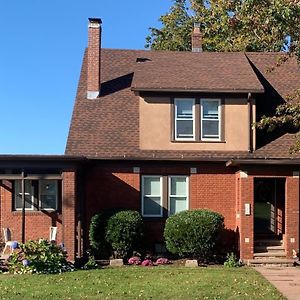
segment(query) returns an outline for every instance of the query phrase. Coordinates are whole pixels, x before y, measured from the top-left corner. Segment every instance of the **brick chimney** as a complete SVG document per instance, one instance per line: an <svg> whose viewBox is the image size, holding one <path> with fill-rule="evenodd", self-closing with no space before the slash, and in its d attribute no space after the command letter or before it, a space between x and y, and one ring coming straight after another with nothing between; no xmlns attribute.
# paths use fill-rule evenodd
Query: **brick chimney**
<svg viewBox="0 0 300 300"><path fill-rule="evenodd" d="M87 99L95 99L99 96L100 92L101 78L101 29L102 20L98 18L89 18L88 29L88 60L87 83Z"/></svg>
<svg viewBox="0 0 300 300"><path fill-rule="evenodd" d="M200 23L194 23L194 28L192 34L192 52L202 52L202 35L200 29Z"/></svg>

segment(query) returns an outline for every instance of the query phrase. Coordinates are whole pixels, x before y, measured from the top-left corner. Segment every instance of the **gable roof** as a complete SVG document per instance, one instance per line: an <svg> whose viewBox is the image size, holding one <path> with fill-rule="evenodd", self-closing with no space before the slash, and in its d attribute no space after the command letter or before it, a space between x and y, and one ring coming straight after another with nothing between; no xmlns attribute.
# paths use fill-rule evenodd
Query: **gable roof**
<svg viewBox="0 0 300 300"><path fill-rule="evenodd" d="M101 94L99 98L94 100L88 100L86 96L87 86L87 56L85 52L66 149L66 155L82 155L90 158L107 159L161 159L188 160L209 158L225 160L237 157L241 158L254 157L286 158L290 156L288 152L289 147L292 143L292 139L288 138L284 148L278 147L279 140L250 154L246 151L227 152L209 151L152 151L139 149L139 97L131 90L149 87L159 88L159 82L163 78L164 87L171 88L192 88L197 86L203 88L209 88L210 81L214 90L229 89L235 90L252 89L261 92L263 88L254 72L258 71L282 96L291 93L300 86L299 68L295 59L288 60L288 65L279 67L274 73L267 73L267 68L275 64L280 54L276 53L259 53L255 54L229 53L186 53L138 50L122 50L102 49L101 56ZM209 74L209 80L197 76L197 67L201 70L206 70ZM184 57L188 62L182 67L176 63L176 57ZM203 59L197 60L197 65L191 66L191 58L203 55ZM188 83L188 76L182 73L195 74L195 80ZM209 70L213 61L215 66L222 66L217 71ZM137 63L137 58L145 58L152 59L141 63ZM227 77L228 81L217 82L221 78L220 73ZM235 66L242 73L239 79ZM223 62L229 62L233 65L227 66ZM180 80L184 80L185 84L180 85ZM159 68L160 72L156 70L155 66ZM249 76L249 82L245 79Z"/></svg>

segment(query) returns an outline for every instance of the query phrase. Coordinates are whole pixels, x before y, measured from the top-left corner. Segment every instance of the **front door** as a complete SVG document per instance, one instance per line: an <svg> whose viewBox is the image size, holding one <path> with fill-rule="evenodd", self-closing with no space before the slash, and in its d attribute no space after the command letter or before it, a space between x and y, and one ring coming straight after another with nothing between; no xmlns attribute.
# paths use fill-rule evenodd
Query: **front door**
<svg viewBox="0 0 300 300"><path fill-rule="evenodd" d="M255 180L254 197L255 202L254 209L254 230L255 234L278 235L282 234L284 228L283 224L284 204L284 179L266 178L259 178Z"/></svg>

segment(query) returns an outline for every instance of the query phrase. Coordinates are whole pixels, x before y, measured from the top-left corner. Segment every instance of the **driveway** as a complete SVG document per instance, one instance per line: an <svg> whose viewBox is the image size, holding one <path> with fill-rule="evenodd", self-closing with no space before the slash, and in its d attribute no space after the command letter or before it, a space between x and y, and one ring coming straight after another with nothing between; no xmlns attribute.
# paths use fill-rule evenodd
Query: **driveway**
<svg viewBox="0 0 300 300"><path fill-rule="evenodd" d="M268 281L272 284L289 300L300 300L300 267L255 267L255 270L262 274Z"/></svg>

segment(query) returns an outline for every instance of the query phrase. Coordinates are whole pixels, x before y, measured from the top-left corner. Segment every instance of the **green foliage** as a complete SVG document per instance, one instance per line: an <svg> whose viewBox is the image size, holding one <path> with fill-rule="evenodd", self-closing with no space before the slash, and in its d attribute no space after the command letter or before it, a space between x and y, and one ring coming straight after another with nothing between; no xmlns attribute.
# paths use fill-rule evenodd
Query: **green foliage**
<svg viewBox="0 0 300 300"><path fill-rule="evenodd" d="M92 252L96 257L102 258L109 257L110 253L110 245L106 240L106 232L107 222L109 218L117 212L121 210L119 209L111 209L100 212L94 215L91 219L90 225L89 228L89 239Z"/></svg>
<svg viewBox="0 0 300 300"><path fill-rule="evenodd" d="M71 264L67 262L66 257L66 252L60 247L46 240L34 241L32 240L20 245L20 250L14 252L9 259L8 264L9 271L12 273L22 274L27 273L41 273L45 274L52 273L59 273L74 270Z"/></svg>
<svg viewBox="0 0 300 300"><path fill-rule="evenodd" d="M83 269L86 270L97 269L98 267L98 265L95 260L94 256L90 255L92 256L89 256L88 260L84 266Z"/></svg>
<svg viewBox="0 0 300 300"><path fill-rule="evenodd" d="M171 253L179 255L181 257L190 257L205 261L210 260L214 253L214 249L218 235L224 227L224 217L218 213L208 210L193 210L191 211L184 211L176 214L168 218L166 222L164 233L167 248Z"/></svg>
<svg viewBox="0 0 300 300"><path fill-rule="evenodd" d="M233 268L236 267L240 267L240 264L236 256L233 252L229 253L228 253L226 257L226 262L225 260L224 265L225 267L229 267Z"/></svg>
<svg viewBox="0 0 300 300"><path fill-rule="evenodd" d="M220 0L212 0L208 1L200 0L174 0L169 12L158 19L163 23L160 29L154 28L150 28L150 34L146 39L146 46L155 50L177 50L182 51L191 49L191 38L192 24L195 22L200 22L203 35L203 49L206 51L270 51L289 50L293 52L299 52L300 12L300 2L292 0L232 0L228 1Z"/></svg>
<svg viewBox="0 0 300 300"><path fill-rule="evenodd" d="M123 258L127 257L132 254L133 250L138 250L137 247L139 246L141 239L143 235L143 221L141 215L136 211L132 211L128 210L119 212L109 218L107 225L106 234L106 241L109 242L114 252L114 256L117 258Z"/></svg>

